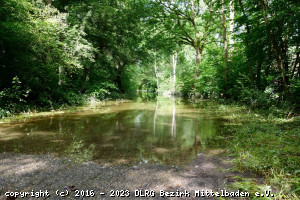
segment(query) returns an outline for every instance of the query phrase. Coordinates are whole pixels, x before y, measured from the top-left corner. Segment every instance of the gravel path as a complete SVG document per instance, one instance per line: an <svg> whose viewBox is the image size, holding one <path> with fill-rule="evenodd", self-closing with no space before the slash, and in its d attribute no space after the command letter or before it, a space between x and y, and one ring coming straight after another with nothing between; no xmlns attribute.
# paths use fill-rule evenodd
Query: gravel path
<svg viewBox="0 0 300 200"><path fill-rule="evenodd" d="M19 197L16 199L38 199L34 197L30 197L30 192L47 191L51 196L38 198L42 199L125 199L117 196L127 196L130 191L130 196L126 199L161 199L160 190L167 192L189 192L191 197L170 197L166 199L195 199L195 190L203 190L214 191L224 189L227 184L230 183L237 174L228 172L230 166L223 161L227 159L201 154L187 166L183 168L179 168L174 166L150 165L141 165L129 167L104 167L94 162L75 163L65 158L58 158L51 155L31 155L7 153L0 153L0 199L6 199L5 192L28 192L27 197L23 198ZM62 192L70 192L66 197L57 196L56 191ZM155 191L155 197L138 197L138 195L146 195L146 191L149 191L148 195L152 195ZM112 191L115 193L115 197L111 197ZM87 197L87 195L93 196L93 192L95 197ZM106 193L102 196L100 192ZM79 197L75 196L79 193Z"/></svg>

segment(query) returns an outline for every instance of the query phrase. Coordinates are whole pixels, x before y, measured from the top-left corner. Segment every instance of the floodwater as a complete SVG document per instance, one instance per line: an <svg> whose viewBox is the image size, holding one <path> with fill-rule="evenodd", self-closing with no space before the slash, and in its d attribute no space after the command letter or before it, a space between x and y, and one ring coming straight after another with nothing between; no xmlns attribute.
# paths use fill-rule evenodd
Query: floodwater
<svg viewBox="0 0 300 200"><path fill-rule="evenodd" d="M221 134L224 121L212 108L212 106L206 107L205 103L195 104L184 103L179 100L169 100L143 103L139 102L127 102L105 107L48 117L43 117L36 119L27 119L21 122L0 125L0 152L10 152L32 154L53 154L59 156L66 156L78 161L93 160L104 165L135 165L140 164L155 163L167 165L186 165L200 153L206 150L220 148L222 145Z"/></svg>

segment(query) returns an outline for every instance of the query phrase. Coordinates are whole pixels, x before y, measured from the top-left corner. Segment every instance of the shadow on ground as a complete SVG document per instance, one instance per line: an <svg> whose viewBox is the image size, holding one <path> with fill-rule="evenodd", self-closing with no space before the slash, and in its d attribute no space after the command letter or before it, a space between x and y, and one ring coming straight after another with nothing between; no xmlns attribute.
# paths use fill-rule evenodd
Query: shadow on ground
<svg viewBox="0 0 300 200"><path fill-rule="evenodd" d="M66 199L87 199L85 198L75 198L76 190L82 191L91 190L95 192L95 198L89 197L89 199L111 198L112 191L130 190L130 195L129 199L141 199L135 194L145 195L145 191L154 190L155 196L150 199L160 199L160 190L167 192L183 192L188 191L192 197L170 198L171 199L195 199L195 190L219 191L228 188L228 184L235 181L234 177L239 176L249 176L249 174L242 175L234 172L229 172L230 166L226 161L228 158L212 156L204 154L199 154L188 166L181 168L174 166L150 165L141 165L129 167L104 167L94 162L75 163L65 158L59 158L49 155L31 155L7 153L0 153L0 196L4 197L5 192L9 192L18 191L16 192L48 191L51 196L46 199L62 199L55 194L57 190L63 192L67 190L69 194ZM116 192L114 199L119 199ZM27 199L37 199L27 196ZM104 191L105 195L99 193ZM136 193L135 190L141 190ZM16 198L21 200L21 197Z"/></svg>

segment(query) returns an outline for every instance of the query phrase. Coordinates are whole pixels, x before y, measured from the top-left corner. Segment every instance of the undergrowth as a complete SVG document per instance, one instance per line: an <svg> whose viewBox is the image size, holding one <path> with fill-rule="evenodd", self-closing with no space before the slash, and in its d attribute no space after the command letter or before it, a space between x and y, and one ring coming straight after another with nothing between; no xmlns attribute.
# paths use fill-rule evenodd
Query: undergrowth
<svg viewBox="0 0 300 200"><path fill-rule="evenodd" d="M247 106L221 105L218 112L223 112L228 120L226 126L228 130L229 134L226 141L230 154L235 157L235 163L238 170L243 171L251 171L262 176L265 180L265 184L259 184L254 180L241 180L232 185L235 188L247 190L252 193L251 197L255 198L255 192L261 191L263 194L268 187L275 195L275 199L299 199L300 189L300 147L300 117L284 118L280 116L275 116L271 112L261 112L251 111ZM263 197L267 199L270 197Z"/></svg>

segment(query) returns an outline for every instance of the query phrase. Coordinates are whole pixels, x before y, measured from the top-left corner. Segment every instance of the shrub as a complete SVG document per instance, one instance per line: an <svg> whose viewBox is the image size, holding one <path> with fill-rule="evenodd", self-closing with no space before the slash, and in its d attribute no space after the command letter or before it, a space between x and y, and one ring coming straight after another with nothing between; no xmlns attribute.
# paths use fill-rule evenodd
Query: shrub
<svg viewBox="0 0 300 200"><path fill-rule="evenodd" d="M20 112L26 109L27 108L26 104L27 102L26 100L31 90L27 88L22 88L21 83L21 82L17 76L13 78L12 83L12 87L10 88L5 88L1 91L0 92L0 107L1 105L0 112L0 117L8 116L10 114L16 112Z"/></svg>

